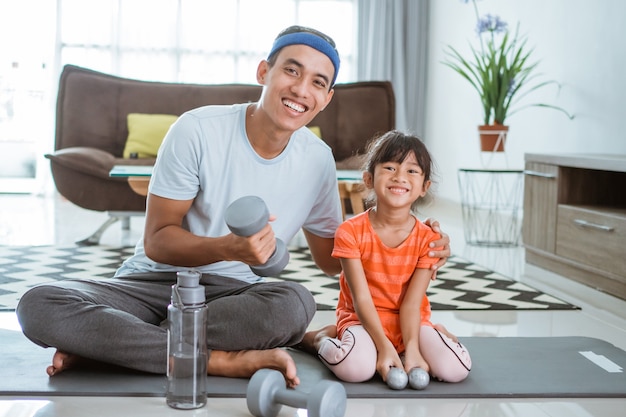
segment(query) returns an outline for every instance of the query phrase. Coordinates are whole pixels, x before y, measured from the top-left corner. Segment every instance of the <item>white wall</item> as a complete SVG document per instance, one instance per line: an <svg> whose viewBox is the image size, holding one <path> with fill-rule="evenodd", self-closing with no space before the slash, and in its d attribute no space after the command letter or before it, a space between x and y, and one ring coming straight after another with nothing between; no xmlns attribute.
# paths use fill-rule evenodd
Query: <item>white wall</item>
<svg viewBox="0 0 626 417"><path fill-rule="evenodd" d="M427 86L425 140L438 165L439 181L436 197L460 201L457 180L457 169L463 167L496 167L523 168L525 153L585 153L626 154L626 39L623 26L626 13L626 2L622 0L481 0L477 2L481 16L488 13L498 15L513 28L520 22L520 32L528 35L530 45L535 47L534 58L540 60L539 71L548 79L555 79L563 85L559 94L552 86L539 90L529 96L528 102L546 102L558 105L575 114L575 120L570 120L559 112L550 109L534 108L525 109L507 119L510 130L505 154L491 157L479 151L477 125L481 124L482 114L477 94L466 80L441 63L445 45L450 44L462 51L469 51L468 41L477 42L474 29L476 21L472 3L465 4L459 0L432 0L430 11L429 61Z"/></svg>

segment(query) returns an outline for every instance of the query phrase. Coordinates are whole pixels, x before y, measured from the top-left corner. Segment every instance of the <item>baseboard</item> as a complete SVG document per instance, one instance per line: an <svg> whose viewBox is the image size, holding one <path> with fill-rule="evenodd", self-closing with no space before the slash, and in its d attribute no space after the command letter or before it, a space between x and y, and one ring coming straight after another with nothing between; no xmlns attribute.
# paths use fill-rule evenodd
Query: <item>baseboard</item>
<svg viewBox="0 0 626 417"><path fill-rule="evenodd" d="M600 316L609 320L613 320L622 321L621 326L626 318L626 301L612 295L597 290L593 288L532 264L526 263L521 281L538 289L560 298L570 303L580 306L584 312L594 311L594 315Z"/></svg>

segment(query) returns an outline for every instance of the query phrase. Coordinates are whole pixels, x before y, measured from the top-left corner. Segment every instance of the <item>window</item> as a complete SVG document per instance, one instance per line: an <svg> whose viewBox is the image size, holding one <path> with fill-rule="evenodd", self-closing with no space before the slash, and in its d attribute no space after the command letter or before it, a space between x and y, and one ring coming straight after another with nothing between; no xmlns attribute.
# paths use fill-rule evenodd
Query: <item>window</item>
<svg viewBox="0 0 626 417"><path fill-rule="evenodd" d="M266 57L273 40L280 30L292 24L300 24L314 27L327 33L334 38L342 55L342 69L339 76L339 82L354 79L355 44L355 2L351 0L276 0L269 2L254 0L104 0L86 2L82 0L58 0L61 6L58 17L60 66L70 63L126 77L151 80L196 83L256 83L255 71L259 61Z"/></svg>
<svg viewBox="0 0 626 417"><path fill-rule="evenodd" d="M52 143L54 127L49 86L52 84L51 65L53 60L54 40L54 19L49 18L55 14L54 2L43 0L25 0L17 2L2 2L0 6L0 36L2 40L0 48L0 192L8 192L15 193L36 191L39 168L45 163L41 146L44 137Z"/></svg>

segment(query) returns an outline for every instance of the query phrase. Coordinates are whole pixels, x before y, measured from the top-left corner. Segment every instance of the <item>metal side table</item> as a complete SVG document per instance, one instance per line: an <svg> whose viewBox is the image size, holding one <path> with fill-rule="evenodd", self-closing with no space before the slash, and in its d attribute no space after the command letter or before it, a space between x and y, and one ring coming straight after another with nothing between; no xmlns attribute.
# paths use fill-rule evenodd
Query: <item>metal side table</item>
<svg viewBox="0 0 626 417"><path fill-rule="evenodd" d="M463 168L458 170L458 181L461 199L465 241L469 244L483 246L495 246L499 247L516 246L520 244L522 218L521 217L521 209L523 197L523 170L497 169L467 169Z"/></svg>

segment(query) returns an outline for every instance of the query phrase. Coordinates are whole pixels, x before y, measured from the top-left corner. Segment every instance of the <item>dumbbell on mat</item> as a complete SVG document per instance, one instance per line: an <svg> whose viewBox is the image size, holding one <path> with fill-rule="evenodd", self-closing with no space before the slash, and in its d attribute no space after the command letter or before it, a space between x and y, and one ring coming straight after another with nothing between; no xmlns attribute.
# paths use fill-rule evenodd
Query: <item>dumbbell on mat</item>
<svg viewBox="0 0 626 417"><path fill-rule="evenodd" d="M402 390L408 385L413 389L418 390L422 390L426 388L430 381L430 376L425 370L417 367L411 369L408 375L403 369L396 367L392 367L387 375L387 383L389 387L395 390Z"/></svg>
<svg viewBox="0 0 626 417"><path fill-rule="evenodd" d="M254 417L276 417L283 405L306 409L308 417L344 417L347 399L345 388L338 382L324 380L317 383L309 393L286 388L285 379L279 371L268 369L261 369L252 376L248 385L246 397L248 409Z"/></svg>
<svg viewBox="0 0 626 417"><path fill-rule="evenodd" d="M407 385L408 381L408 376L406 372L401 368L396 367L392 367L388 372L386 381L388 386L392 389L396 390L400 390L404 389Z"/></svg>
<svg viewBox="0 0 626 417"><path fill-rule="evenodd" d="M429 385L430 381L430 375L422 368L415 367L410 370L408 375L409 383L410 387L416 390L423 390Z"/></svg>
<svg viewBox="0 0 626 417"><path fill-rule="evenodd" d="M260 231L269 222L269 211L265 203L260 197L254 196L245 196L236 200L229 205L226 211L225 220L228 227L233 233L239 236L248 237ZM257 275L265 277L273 277L278 275L285 267L289 260L289 253L285 244L281 239L276 239L276 248L274 252L267 262L261 265L257 265L251 266L251 270Z"/></svg>

